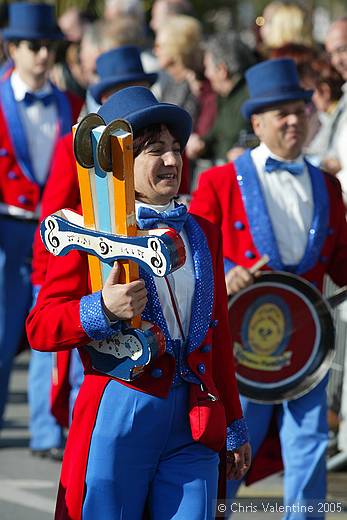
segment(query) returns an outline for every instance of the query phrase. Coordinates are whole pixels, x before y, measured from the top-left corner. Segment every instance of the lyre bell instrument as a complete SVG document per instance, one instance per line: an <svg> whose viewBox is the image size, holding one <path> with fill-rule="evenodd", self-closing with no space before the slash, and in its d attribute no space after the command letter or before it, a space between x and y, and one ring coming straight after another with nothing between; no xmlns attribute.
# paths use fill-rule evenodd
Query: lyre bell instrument
<svg viewBox="0 0 347 520"><path fill-rule="evenodd" d="M120 279L122 283L128 283L139 278L139 266L155 276L165 276L182 266L185 261L185 250L183 241L177 232L172 229L138 230L136 223L134 178L133 169L133 136L130 124L124 120L115 120L107 125L99 114L90 114L74 127L74 152L76 158L83 216L65 209L51 215L42 222L40 230L42 239L48 251L55 255L64 255L74 249L87 252L92 292L101 291L115 260L120 262L122 270ZM121 321L120 330L108 339L100 341L91 341L85 348L89 353L94 370L123 380L129 381L140 375L151 361L165 352L165 336L157 325L142 321L138 315L131 322Z"/></svg>

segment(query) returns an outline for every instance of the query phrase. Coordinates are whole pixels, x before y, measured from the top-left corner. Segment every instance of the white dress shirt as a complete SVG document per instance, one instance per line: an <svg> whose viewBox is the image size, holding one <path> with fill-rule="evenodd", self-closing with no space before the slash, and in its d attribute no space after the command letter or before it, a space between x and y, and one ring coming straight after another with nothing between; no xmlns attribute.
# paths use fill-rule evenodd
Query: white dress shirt
<svg viewBox="0 0 347 520"><path fill-rule="evenodd" d="M188 238L185 231L183 229L180 234L185 246L186 254L186 262L182 267L166 277L170 284L175 300L181 323L185 337L188 335L191 315L191 309L195 286L195 273L193 265L191 250ZM154 277L155 283L162 309L165 320L166 320L171 338L176 339L182 339L180 329L174 312L168 287L164 278ZM174 208L174 202L172 201L168 204L155 206L136 201L136 214L137 216L139 206L148 207L158 212L170 210ZM165 224L159 223L158 228L164 228Z"/></svg>
<svg viewBox="0 0 347 520"><path fill-rule="evenodd" d="M14 71L11 76L11 84L15 99L18 103L19 111L27 139L28 147L34 173L36 178L41 185L45 183L50 167L53 152L59 129L58 113L57 108L54 103L45 106L39 101L34 102L30 106L26 106L23 102L26 92L33 92L30 88L20 77L18 73ZM50 93L52 89L51 85L47 82L40 91L35 91L35 93Z"/></svg>
<svg viewBox="0 0 347 520"><path fill-rule="evenodd" d="M308 234L312 222L313 210L313 201L311 181L306 165L302 175L294 175L284 170L280 170L269 173L265 171L265 162L268 157L283 161L283 159L273 154L263 142L250 152L255 165L263 192L282 261L286 265L293 265L299 263L303 256L307 244ZM293 162L303 162L303 156L301 155Z"/></svg>

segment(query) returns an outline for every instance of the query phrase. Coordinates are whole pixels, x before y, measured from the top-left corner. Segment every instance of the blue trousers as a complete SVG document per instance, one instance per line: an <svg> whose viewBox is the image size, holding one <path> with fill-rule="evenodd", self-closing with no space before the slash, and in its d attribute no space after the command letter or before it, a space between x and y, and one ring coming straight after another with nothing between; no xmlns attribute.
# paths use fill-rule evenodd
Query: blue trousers
<svg viewBox="0 0 347 520"><path fill-rule="evenodd" d="M84 370L82 362L77 349L73 349L71 353L71 357L69 375L69 380L71 388L70 392L69 405L69 423L71 424L74 405L80 388L82 384L84 377Z"/></svg>
<svg viewBox="0 0 347 520"><path fill-rule="evenodd" d="M297 399L285 402L281 405L275 405L280 436L282 454L284 465L284 505L301 503L303 505L313 501L324 500L326 496L326 453L328 437L326 388L328 375L315 388L305 395ZM254 457L266 435L274 409L274 405L265 405L252 402L241 396L241 402L248 427ZM290 513L283 516L287 520L311 520L324 518L323 514ZM232 499L236 493L241 481L228 481L228 498Z"/></svg>
<svg viewBox="0 0 347 520"><path fill-rule="evenodd" d="M43 450L53 448L59 448L63 446L63 430L51 413L51 406L50 402L51 386L52 364L52 353L48 352L40 352L32 350L30 360L28 380L28 393L30 417L29 418L30 440L30 448L33 450Z"/></svg>
<svg viewBox="0 0 347 520"><path fill-rule="evenodd" d="M0 217L0 430L8 394L9 381L14 357L18 348L24 331L25 319L30 308L32 296L31 275L31 248L36 224L9 218Z"/></svg>
<svg viewBox="0 0 347 520"><path fill-rule="evenodd" d="M112 380L106 388L100 405L91 443L86 476L86 491L82 516L83 520L94 520L99 517L105 520L141 520L144 506L148 497L151 520L212 520L217 492L218 468L219 455L207 447L192 440L188 419L187 392L188 388L186 384L173 388L167 399L157 398L126 387Z"/></svg>
<svg viewBox="0 0 347 520"><path fill-rule="evenodd" d="M63 446L64 441L63 430L57 422L55 418L51 413L50 395L51 391L52 355L50 352L42 352L32 351L29 368L28 385L29 408L30 412L29 424L30 434L30 448L33 450L42 450L55 447L59 448ZM75 401L84 376L82 363L76 348L71 352L71 359L69 375L69 380L71 387L69 403L69 412L70 422Z"/></svg>

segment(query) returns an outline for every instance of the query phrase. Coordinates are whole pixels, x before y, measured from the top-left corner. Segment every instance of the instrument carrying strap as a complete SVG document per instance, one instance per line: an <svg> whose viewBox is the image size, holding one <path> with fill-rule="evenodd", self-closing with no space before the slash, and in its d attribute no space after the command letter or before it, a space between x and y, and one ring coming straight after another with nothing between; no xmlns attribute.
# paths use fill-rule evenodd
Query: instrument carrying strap
<svg viewBox="0 0 347 520"><path fill-rule="evenodd" d="M185 335L183 331L183 328L179 314L175 297L170 283L167 277L165 275L165 281L167 285L172 305L174 312L182 337L183 341L185 341Z"/></svg>

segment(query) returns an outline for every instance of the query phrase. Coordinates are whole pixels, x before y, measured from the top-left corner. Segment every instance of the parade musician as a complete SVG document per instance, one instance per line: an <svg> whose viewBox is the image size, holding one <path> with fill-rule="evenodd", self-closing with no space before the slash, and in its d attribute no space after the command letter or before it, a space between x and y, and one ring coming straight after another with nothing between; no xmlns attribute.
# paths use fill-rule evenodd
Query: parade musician
<svg viewBox="0 0 347 520"><path fill-rule="evenodd" d="M139 227L174 227L184 241L186 256L185 265L159 282L143 271L139 280L126 284L118 284L119 264L113 267L102 291L91 293L86 254L74 250L64 257L50 257L46 280L27 322L27 330L31 346L37 350L56 351L78 347L85 369L85 378L77 399L64 457L56 513L57 519L103 518L140 520L147 502L151 519L213 519L217 490L219 451L225 461L228 478L241 478L250 464L250 451L245 423L242 415L234 371L227 317L227 307L220 234L216 226L201 218L188 215L184 206L176 206L174 200L180 184L183 151L191 130L191 118L184 110L175 105L158 102L150 91L143 87L130 87L113 94L97 112L108 123L116 119L125 119L131 124L134 134L134 169L137 219ZM126 383L93 370L85 347L91 340L112 337L121 321L130 319L137 314L160 327L166 337L166 352L151 363L138 378Z"/></svg>
<svg viewBox="0 0 347 520"><path fill-rule="evenodd" d="M301 88L294 62L288 59L266 60L250 68L246 74L250 97L242 106L242 113L251 120L254 131L261 143L253 150L248 150L233 163L211 169L201 175L198 188L192 200L190 211L219 225L222 231L224 247L223 252L228 293L233 295L255 281L248 269L266 253L271 259L265 269L294 273L304 278L322 290L324 274L328 274L338 286L347 284L347 229L340 185L335 178L312 166L301 154L307 131L306 105L310 102L312 92ZM242 405L249 429L252 449L255 456L249 475L259 479L281 468L280 459L275 457L274 444L267 442L273 423L279 434L281 451L284 467L284 489L285 505L313 500L324 500L326 493L326 451L328 439L327 415L326 376L316 387L299 398L287 401L280 405L254 403L241 395ZM240 483L229 483L229 497L233 497ZM304 513L294 517L299 520L306 518ZM308 518L322 518L318 514ZM304 329L301 340L305 341Z"/></svg>

